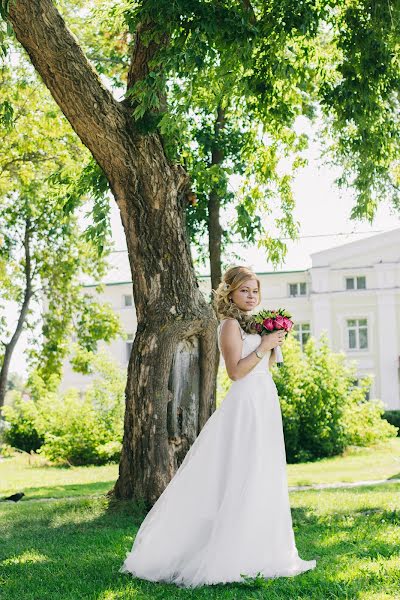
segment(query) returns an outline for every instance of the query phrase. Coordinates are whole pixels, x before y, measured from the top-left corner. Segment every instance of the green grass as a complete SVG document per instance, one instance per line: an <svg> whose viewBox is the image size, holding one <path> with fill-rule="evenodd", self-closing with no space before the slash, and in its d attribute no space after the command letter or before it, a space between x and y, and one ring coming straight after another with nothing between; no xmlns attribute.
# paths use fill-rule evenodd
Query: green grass
<svg viewBox="0 0 400 600"><path fill-rule="evenodd" d="M306 559L317 558L317 569L294 577L240 584L208 586L193 590L180 589L175 586L138 580L118 571L143 517L130 502L114 507L103 498L79 498L68 500L0 505L0 526L2 541L0 549L0 579L2 600L137 600L200 599L243 600L257 599L274 600L326 600L335 598L371 600L400 598L400 515L398 499L400 484L336 490L317 490L291 493L293 523L300 556Z"/></svg>
<svg viewBox="0 0 400 600"><path fill-rule="evenodd" d="M235 584L210 586L192 590L138 580L118 571L144 516L132 503L110 504L103 494L111 489L117 476L118 466L57 468L42 466L26 454L0 461L0 496L23 490L27 497L17 504L0 503L0 600L140 600L188 599L257 600L327 600L335 598L369 600L400 599L400 483L345 489L312 490L290 493L294 529L300 556L305 559L317 558L317 569L295 577ZM400 477L400 439L396 438L372 448L348 450L345 455L309 463L288 466L289 485L391 478ZM40 499L58 498L44 502L27 502L26 499Z"/></svg>
<svg viewBox="0 0 400 600"><path fill-rule="evenodd" d="M67 496L83 496L105 493L112 488L118 474L118 465L110 465L95 467L46 467L29 464L30 456L26 454L0 461L0 497L19 491L24 491L27 499L51 497L60 498ZM330 483L340 481L350 482L360 480L400 478L400 438L398 437L371 448L351 448L342 456L323 459L315 462L288 465L287 469L289 486L302 485L317 483Z"/></svg>
<svg viewBox="0 0 400 600"><path fill-rule="evenodd" d="M288 465L288 478L290 486L299 485L305 485L317 483L350 482L362 480L375 480L400 478L400 437L396 437L369 448L350 448L341 456L326 458L313 462Z"/></svg>
<svg viewBox="0 0 400 600"><path fill-rule="evenodd" d="M0 463L0 495L5 496L23 490L27 499L48 498L57 498L98 494L103 494L112 489L118 475L118 465L114 464L102 466L66 467L35 466L29 463L29 455L23 454L16 457L4 459Z"/></svg>

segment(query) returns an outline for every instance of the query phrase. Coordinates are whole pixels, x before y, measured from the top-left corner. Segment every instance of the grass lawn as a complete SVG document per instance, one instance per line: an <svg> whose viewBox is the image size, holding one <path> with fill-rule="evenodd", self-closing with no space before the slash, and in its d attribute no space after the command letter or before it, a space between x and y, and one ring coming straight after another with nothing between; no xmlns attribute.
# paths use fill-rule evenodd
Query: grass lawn
<svg viewBox="0 0 400 600"><path fill-rule="evenodd" d="M0 497L23 490L28 498L34 498L76 496L103 494L112 488L118 474L118 465L110 465L95 467L77 467L63 468L34 466L29 464L29 454L0 461ZM289 486L304 485L315 483L330 483L338 481L350 482L360 480L366 480L400 478L400 436L389 440L383 444L370 448L353 448L346 452L344 456L328 458L313 462L288 465L287 469Z"/></svg>
<svg viewBox="0 0 400 600"><path fill-rule="evenodd" d="M237 600L264 599L301 600L357 599L364 600L400 599L400 483L353 488L298 491L290 494L294 529L300 556L305 559L317 558L317 569L295 577L205 587L193 590L180 589L175 586L137 580L118 571L144 516L132 503L110 504L103 494L111 488L117 474L117 466L60 468L29 466L26 456L0 461L0 496L23 490L30 499L59 498L42 502L0 503L0 600L130 600L206 599ZM341 457L326 459L312 463L288 466L289 485L338 481L350 481L399 477L400 442L398 438L374 448L352 451Z"/></svg>
<svg viewBox="0 0 400 600"><path fill-rule="evenodd" d="M350 482L362 480L375 480L400 478L400 436L388 440L381 444L368 448L349 448L342 456L326 458L313 462L288 465L288 481L290 486L312 484L317 483Z"/></svg>
<svg viewBox="0 0 400 600"><path fill-rule="evenodd" d="M400 515L398 499L400 484L336 490L317 490L290 493L297 547L303 559L317 558L317 569L294 577L248 583L210 586L192 590L184 590L175 586L136 580L130 576L117 573L143 517L130 502L113 507L103 498L83 498L35 503L2 504L0 514L2 541L0 552L0 579L2 600L110 600L199 599L248 600L252 599L321 600L337 598L371 600L400 598Z"/></svg>
<svg viewBox="0 0 400 600"><path fill-rule="evenodd" d="M8 458L0 461L0 496L6 496L22 490L26 495L26 499L43 498L59 498L67 496L80 496L98 494L103 494L112 489L118 475L118 465L114 464L101 466L69 467L39 467L29 464L29 455L23 454L15 458Z"/></svg>

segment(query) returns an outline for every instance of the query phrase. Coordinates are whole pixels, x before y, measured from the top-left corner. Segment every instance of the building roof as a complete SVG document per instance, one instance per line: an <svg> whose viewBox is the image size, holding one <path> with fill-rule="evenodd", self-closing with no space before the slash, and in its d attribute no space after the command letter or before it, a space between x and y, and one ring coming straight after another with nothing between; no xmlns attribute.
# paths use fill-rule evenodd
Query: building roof
<svg viewBox="0 0 400 600"><path fill-rule="evenodd" d="M312 266L327 266L331 260L348 256L362 255L369 251L384 247L391 246L398 247L400 257L400 228L395 228L384 232L340 245L320 251L311 253Z"/></svg>
<svg viewBox="0 0 400 600"><path fill-rule="evenodd" d="M321 251L311 253L311 257L313 266L327 265L331 259L337 257L338 253L349 254L363 253L366 249L370 249L372 244L375 247L390 244L397 244L400 249L400 227L392 230L381 233L358 240L350 242ZM109 265L109 269L101 282L107 286L132 284L132 281L127 250L116 250L111 253L107 259ZM310 269L296 269L294 270L260 271L256 271L256 275L279 275L287 273L304 273ZM93 287L97 283L87 275L83 281L84 287ZM206 280L210 278L209 274L198 275L198 280Z"/></svg>

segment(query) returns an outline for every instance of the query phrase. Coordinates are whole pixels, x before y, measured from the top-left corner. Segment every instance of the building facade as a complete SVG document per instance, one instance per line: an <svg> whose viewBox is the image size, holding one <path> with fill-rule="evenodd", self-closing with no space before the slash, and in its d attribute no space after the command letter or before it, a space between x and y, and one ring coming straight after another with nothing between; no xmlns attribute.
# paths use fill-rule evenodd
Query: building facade
<svg viewBox="0 0 400 600"><path fill-rule="evenodd" d="M357 378L372 374L373 382L369 396L381 398L387 409L400 409L400 228L316 253L311 255L311 268L303 270L271 272L258 272L262 287L262 301L260 307L276 308L285 307L290 311L296 324L295 334L303 345L311 334L318 338L324 330L328 334L331 350L344 351L349 359L357 362ZM105 282L105 291L97 296L101 302L109 302L120 317L127 335L127 340L118 339L107 345L108 351L123 368L127 366L136 328L136 320L128 261L125 253L115 253L112 266ZM64 365L62 388L75 387L83 389L89 384L90 377L74 373L67 360ZM209 298L210 292L210 277L199 277L201 291ZM89 283L85 287L87 292L96 288Z"/></svg>

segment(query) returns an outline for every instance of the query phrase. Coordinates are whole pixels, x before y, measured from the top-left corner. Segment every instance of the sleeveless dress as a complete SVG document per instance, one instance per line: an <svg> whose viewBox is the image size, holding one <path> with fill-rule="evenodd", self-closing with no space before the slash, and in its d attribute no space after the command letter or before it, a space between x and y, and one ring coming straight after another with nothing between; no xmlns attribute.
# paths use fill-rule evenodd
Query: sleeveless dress
<svg viewBox="0 0 400 600"><path fill-rule="evenodd" d="M296 575L316 567L316 560L304 560L299 557L294 538L287 482L286 461L281 412L277 390L268 366L270 349L249 374L232 383L222 403L209 418L172 479L144 519L120 571L145 580L172 583L180 587L194 588L204 585L245 581L241 576L271 578ZM260 342L259 334L245 334L238 322L243 342L241 357L245 357L256 349ZM218 346L220 330L223 320L218 329Z"/></svg>

